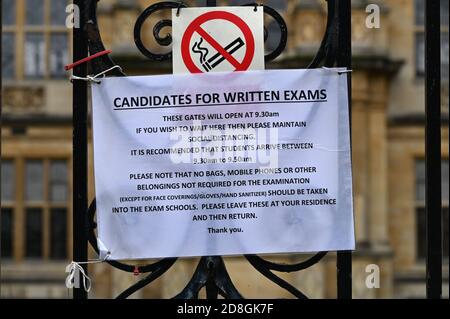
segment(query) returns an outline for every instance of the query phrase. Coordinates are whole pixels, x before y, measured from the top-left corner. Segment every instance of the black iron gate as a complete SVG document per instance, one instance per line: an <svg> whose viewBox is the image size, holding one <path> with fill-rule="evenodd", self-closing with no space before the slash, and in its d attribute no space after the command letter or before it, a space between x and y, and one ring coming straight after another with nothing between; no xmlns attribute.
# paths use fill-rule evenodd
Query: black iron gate
<svg viewBox="0 0 450 319"><path fill-rule="evenodd" d="M440 182L440 79L439 2L427 0L426 58L427 62L427 141L427 223L428 227L427 288L428 297L439 298L441 294L441 264L442 260ZM74 238L73 242L74 260L78 262L86 262L88 241L97 252L95 213L95 199L88 208L87 189L88 120L87 99L87 84L83 81L73 81L73 230ZM327 0L328 13L326 31L317 53L308 68L340 66L351 69L351 0ZM227 272L223 258L219 256L206 256L201 258L192 278L186 286L175 298L197 298L200 290L205 287L207 298L215 299L220 295L226 298L242 298ZM97 0L74 0L81 11L80 28L74 28L73 47L73 60L77 61L105 50L97 23ZM307 298L303 293L274 273L301 271L319 262L328 252L320 252L305 261L294 264L278 264L254 255L244 255L249 263L261 274L298 298ZM121 293L117 298L126 298L162 275L176 262L176 258L165 258L153 263L141 266L114 261L106 261L113 267L126 272L147 274L145 277ZM171 52L164 54L154 54L146 48L141 40L141 29L145 20L157 11L187 7L183 2L163 1L150 6L140 16L136 22L134 35L136 44L139 50L150 59L160 61L172 58ZM352 255L350 251L337 252L337 294L339 299L350 299L352 295ZM277 23L281 31L277 47L265 56L266 62L273 60L282 52L286 44L287 28L281 16L272 8L264 5L264 13L271 16ZM160 37L161 29L171 25L171 20L164 19L156 23L153 32L156 42L162 46L168 46L172 43L170 35ZM106 54L90 62L90 72L97 74L114 66L114 63ZM74 76L87 77L87 68L84 63L74 68ZM74 288L74 298L81 299L87 298L87 294L83 288ZM349 112L351 112L351 78L350 73L348 78L349 90ZM216 0L206 0L206 6L216 6ZM116 69L113 75L124 76L122 72ZM258 6L255 2L249 6ZM268 32L265 28L265 40Z"/></svg>

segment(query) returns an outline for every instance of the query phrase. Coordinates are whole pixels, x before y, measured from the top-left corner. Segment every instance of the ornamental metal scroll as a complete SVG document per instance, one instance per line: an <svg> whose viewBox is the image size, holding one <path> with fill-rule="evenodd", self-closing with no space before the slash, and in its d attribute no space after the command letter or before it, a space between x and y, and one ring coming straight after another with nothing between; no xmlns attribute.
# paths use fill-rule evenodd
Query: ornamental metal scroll
<svg viewBox="0 0 450 319"><path fill-rule="evenodd" d="M181 292L173 297L181 299L197 299L201 289L205 288L207 298L216 299L219 295L225 298L238 299L243 297L234 285L226 269L224 259L220 256L201 257L192 277ZM303 262L291 264L278 264L255 255L244 255L248 262L260 273L268 279L298 298L308 298L305 294L286 281L277 276L274 272L294 272L303 270L317 264L328 252L320 252ZM316 68L321 66L332 67L337 61L338 40L339 36L337 1L333 0L327 0L328 13L326 30L317 53L307 68ZM176 262L177 258L166 258L144 265L135 265L112 260L106 261L112 266L120 270L137 274L146 274L146 276L119 294L117 298L126 298L157 279L169 270ZM142 30L144 23L149 17L165 10L184 8L188 6L181 2L164 1L151 5L142 12L136 22L134 29L134 40L139 51L150 60L157 61L172 59L172 52L162 54L151 52L142 42ZM87 33L89 53L92 55L105 50L101 37L97 21L97 0L85 0L87 12L85 29ZM264 5L264 13L273 18L280 30L280 38L275 49L265 55L266 62L272 61L281 54L287 43L287 27L281 15L274 9ZM157 44L166 47L171 46L172 38L170 34L161 37L161 30L172 25L171 20L162 19L154 25L153 36ZM96 227L95 218L96 204L94 200L89 207L88 214L88 222L89 242L97 253L98 251L97 242L95 233ZM116 64L109 56L105 55L90 62L91 71L95 74L112 67ZM115 70L112 76L124 76L121 70ZM267 40L268 34L267 28L264 28L265 40ZM257 3L250 3L245 6L257 6Z"/></svg>

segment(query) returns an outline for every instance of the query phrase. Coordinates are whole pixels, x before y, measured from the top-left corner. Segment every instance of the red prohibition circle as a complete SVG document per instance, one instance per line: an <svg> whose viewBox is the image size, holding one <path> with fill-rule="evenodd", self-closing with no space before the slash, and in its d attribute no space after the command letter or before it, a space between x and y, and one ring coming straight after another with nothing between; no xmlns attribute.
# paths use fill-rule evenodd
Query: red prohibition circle
<svg viewBox="0 0 450 319"><path fill-rule="evenodd" d="M208 21L217 19L226 20L236 25L242 32L244 36L246 45L246 52L243 60L239 63L230 55L219 45L220 49L212 44L215 49L224 56L226 60L235 66L235 71L244 71L248 69L253 59L255 47L254 38L250 29L246 23L239 17L229 12L223 11L211 11L199 16L190 23L183 36L181 44L181 52L183 60L188 70L192 73L203 73L194 63L190 54L189 46L193 34L197 32L202 36L210 43L215 40L201 28L201 25ZM219 50L222 48L222 52Z"/></svg>

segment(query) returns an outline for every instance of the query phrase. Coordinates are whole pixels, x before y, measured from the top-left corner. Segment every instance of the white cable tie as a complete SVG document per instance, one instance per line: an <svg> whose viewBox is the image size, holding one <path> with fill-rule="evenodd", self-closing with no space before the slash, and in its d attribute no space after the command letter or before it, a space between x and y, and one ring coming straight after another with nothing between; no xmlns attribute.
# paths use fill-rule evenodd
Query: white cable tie
<svg viewBox="0 0 450 319"><path fill-rule="evenodd" d="M351 69L346 70L338 71L336 72L340 75L346 73L350 73L354 70ZM322 65L322 69L330 71L334 71L334 69L323 66Z"/></svg>
<svg viewBox="0 0 450 319"><path fill-rule="evenodd" d="M101 76L105 77L106 74L111 71L115 69L120 69L118 70L122 71L122 69L119 65L115 65L115 66L101 72L94 76L90 75L88 75L85 77L81 77L73 75L71 75L70 80L79 80L89 82L93 82L100 85L101 81L97 79Z"/></svg>
<svg viewBox="0 0 450 319"><path fill-rule="evenodd" d="M68 274L66 278L65 284L66 282L66 287L71 288L75 287L75 277L77 273L81 274L83 283L84 291L89 292L91 288L91 280L85 272L82 266L78 263L74 261L72 261L66 268L66 272L70 273Z"/></svg>
<svg viewBox="0 0 450 319"><path fill-rule="evenodd" d="M84 262L77 262L73 261L67 266L66 267L65 272L69 273L65 281L67 289L68 288L73 288L75 285L75 277L77 273L81 274L82 277L83 287L86 292L89 292L91 288L91 280L81 265L88 264L100 263L104 262L109 258L110 254L108 251L108 253L103 260L98 260L100 259L91 260Z"/></svg>

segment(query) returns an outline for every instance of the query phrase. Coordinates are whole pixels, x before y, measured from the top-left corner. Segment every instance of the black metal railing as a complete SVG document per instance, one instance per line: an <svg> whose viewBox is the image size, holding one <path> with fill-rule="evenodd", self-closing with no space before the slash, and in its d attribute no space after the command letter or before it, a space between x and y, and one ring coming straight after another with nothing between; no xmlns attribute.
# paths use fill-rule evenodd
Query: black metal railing
<svg viewBox="0 0 450 319"><path fill-rule="evenodd" d="M427 274L429 297L439 297L441 276L438 270L441 264L440 236L436 231L440 226L440 189L436 180L440 177L439 165L440 161L440 136L436 129L439 125L439 101L436 83L439 67L439 38L433 21L439 14L439 2L427 0L427 86L431 86L427 91L427 146L433 145L427 151L428 192L427 192L429 253ZM87 260L87 241L98 252L95 230L95 199L88 208L87 197L87 92L86 81L73 81L73 162L73 208L74 260L82 262ZM309 68L339 66L351 69L351 0L327 0L328 13L326 31L316 55L308 66ZM224 259L219 256L202 257L191 279L186 286L175 298L197 298L200 290L205 287L207 298L215 299L220 295L226 298L239 298L243 297L235 287L226 269ZM74 30L74 61L105 50L97 23L97 0L75 0L74 3L80 7L82 28ZM319 252L308 260L290 265L277 264L255 255L245 255L248 262L262 275L299 298L306 298L305 294L278 276L273 272L287 272L300 271L312 266L321 260L328 252ZM146 274L146 276L120 294L117 298L125 298L157 279L170 269L177 260L176 258L166 258L147 265L139 265L128 264L117 261L106 261L112 266L122 271ZM165 1L151 5L137 19L134 31L134 38L138 49L149 59L159 61L172 58L171 52L163 54L154 53L145 47L141 38L141 29L146 19L156 12L186 6L179 2ZM337 298L347 299L352 297L352 255L350 251L337 252ZM266 55L266 61L271 61L281 54L286 45L287 27L282 17L272 8L264 6L264 13L270 15L277 23L281 31L278 46L271 52ZM172 40L170 36L160 37L160 32L163 27L171 26L171 21L166 18L156 23L153 34L157 43L162 46L170 46ZM96 74L115 65L109 56L105 55L90 62L92 73ZM86 76L86 66L81 65L74 69L74 75L82 77ZM86 292L81 288L74 290L74 298L80 299L87 298ZM351 113L351 76L348 77L349 110ZM216 6L216 0L207 0L205 5ZM116 69L112 75L119 76L125 75ZM431 2L437 2L437 7Z"/></svg>
<svg viewBox="0 0 450 319"><path fill-rule="evenodd" d="M86 260L87 253L86 236L94 249L98 252L95 230L95 199L90 205L87 216L83 213L87 205L86 173L87 161L87 133L86 84L76 81L74 85L74 214L74 258L78 261ZM319 49L309 68L324 66L330 67L336 65L350 68L351 55L350 24L350 1L330 1L328 3L328 15L326 31ZM219 256L202 257L191 279L183 290L174 298L197 298L200 290L205 287L207 298L215 299L220 295L226 298L242 298L227 272L223 258ZM85 44L87 40L90 55L106 50L104 49L97 23L95 0L81 1L82 23L86 28L76 30L74 38L74 61L87 55ZM272 262L255 255L244 255L250 264L261 274L298 298L307 298L305 294L273 272L287 272L300 271L314 265L325 256L327 252L320 252L305 261L296 264L284 265ZM162 275L176 262L176 258L165 258L151 264L140 266L114 261L106 261L112 266L123 271L146 274L144 278L121 293L117 298L126 298ZM165 1L151 5L137 19L134 31L134 39L139 50L149 59L159 61L172 58L171 52L160 54L154 53L144 46L141 36L141 29L146 19L156 12L169 9L186 7L184 3ZM339 298L351 298L351 252L338 252L337 262L338 278L337 282ZM285 48L287 39L287 28L282 16L269 6L264 6L264 13L269 15L276 21L281 32L277 47L264 57L267 62L279 56ZM156 23L153 32L156 42L163 46L169 46L172 41L170 34L162 38L158 35L163 27L171 26L171 20L164 19ZM92 73L97 73L114 66L114 62L106 55L91 62ZM81 289L75 289L74 298L87 298L86 293ZM74 70L74 75L85 76L87 70L81 66ZM207 0L207 6L215 6L217 1ZM124 75L121 71L115 71L117 77ZM246 5L257 6L255 2ZM267 29L265 29L265 39L267 39Z"/></svg>
<svg viewBox="0 0 450 319"><path fill-rule="evenodd" d="M442 292L442 215L441 180L441 85L440 16L440 1L427 0L425 16L426 21L425 42L425 68L426 73L425 84L426 95L425 99L426 133L425 141L426 179L426 191L425 195L426 207L426 221L427 225L426 229L427 247L426 270L426 292L428 298L441 298Z"/></svg>

